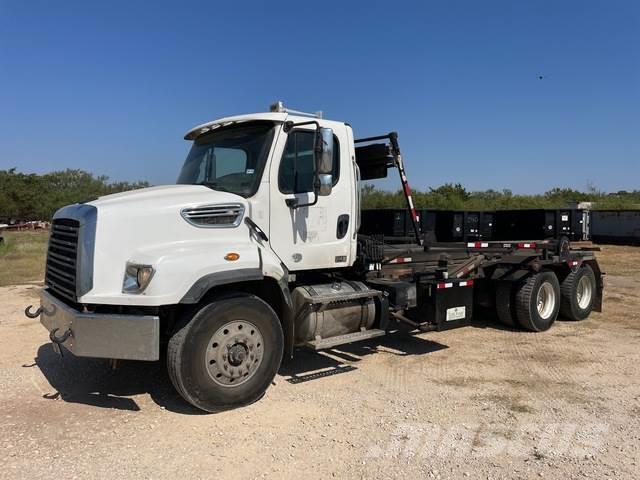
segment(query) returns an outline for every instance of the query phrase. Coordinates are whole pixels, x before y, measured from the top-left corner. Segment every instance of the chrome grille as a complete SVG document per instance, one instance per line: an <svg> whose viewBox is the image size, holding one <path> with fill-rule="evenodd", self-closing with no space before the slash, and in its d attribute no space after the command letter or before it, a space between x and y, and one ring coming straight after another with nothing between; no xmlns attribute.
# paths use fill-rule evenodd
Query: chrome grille
<svg viewBox="0 0 640 480"><path fill-rule="evenodd" d="M238 226L244 214L244 206L241 204L219 204L217 205L207 205L190 208L186 208L181 211L183 218L188 222L196 226L209 228L224 227L233 227Z"/></svg>
<svg viewBox="0 0 640 480"><path fill-rule="evenodd" d="M78 239L80 226L78 220L66 219L55 219L52 224L49 241L45 277L45 284L55 292L73 301L76 301L76 284L78 256Z"/></svg>

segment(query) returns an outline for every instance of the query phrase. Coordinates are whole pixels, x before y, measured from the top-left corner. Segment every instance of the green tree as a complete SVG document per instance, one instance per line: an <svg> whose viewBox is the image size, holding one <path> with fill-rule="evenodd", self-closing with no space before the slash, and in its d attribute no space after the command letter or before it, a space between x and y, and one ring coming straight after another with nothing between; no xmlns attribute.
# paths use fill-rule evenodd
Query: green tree
<svg viewBox="0 0 640 480"><path fill-rule="evenodd" d="M70 169L48 173L43 175L18 173L16 168L6 170L0 170L0 219L49 220L54 212L64 205L91 200L103 195L149 186L148 182L122 182L110 183L107 176L96 176L86 171Z"/></svg>

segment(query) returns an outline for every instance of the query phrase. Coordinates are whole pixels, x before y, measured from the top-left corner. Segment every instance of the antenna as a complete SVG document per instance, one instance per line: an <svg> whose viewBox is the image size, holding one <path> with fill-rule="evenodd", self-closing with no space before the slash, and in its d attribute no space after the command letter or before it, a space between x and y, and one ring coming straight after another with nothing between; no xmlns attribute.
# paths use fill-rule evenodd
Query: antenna
<svg viewBox="0 0 640 480"><path fill-rule="evenodd" d="M306 112L290 109L284 106L284 103L281 101L277 101L269 107L270 112L285 113L290 113L298 115L311 117L315 118L322 119L323 115L323 111L317 111L313 113Z"/></svg>

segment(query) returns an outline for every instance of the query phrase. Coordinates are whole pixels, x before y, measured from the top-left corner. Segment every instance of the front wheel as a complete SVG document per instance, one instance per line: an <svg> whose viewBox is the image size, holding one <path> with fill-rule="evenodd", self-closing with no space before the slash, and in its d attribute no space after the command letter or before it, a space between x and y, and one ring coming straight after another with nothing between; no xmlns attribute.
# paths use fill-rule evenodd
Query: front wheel
<svg viewBox="0 0 640 480"><path fill-rule="evenodd" d="M249 404L261 398L275 376L282 360L284 340L280 321L271 307L258 297L251 295L239 295L233 297L221 299L204 306L171 337L168 346L167 363L169 375L173 384L182 397L197 408L210 412L215 412Z"/></svg>
<svg viewBox="0 0 640 480"><path fill-rule="evenodd" d="M516 311L519 324L526 330L537 332L548 330L556 320L560 307L560 288L558 280L555 274L549 271L543 271L530 276L520 287L516 294Z"/></svg>

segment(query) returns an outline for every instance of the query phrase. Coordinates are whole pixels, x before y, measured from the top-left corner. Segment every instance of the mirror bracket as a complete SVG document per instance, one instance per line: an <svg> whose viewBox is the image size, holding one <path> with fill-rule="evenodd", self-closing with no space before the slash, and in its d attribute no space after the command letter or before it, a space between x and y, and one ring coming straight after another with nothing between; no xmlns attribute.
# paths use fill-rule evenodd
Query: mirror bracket
<svg viewBox="0 0 640 480"><path fill-rule="evenodd" d="M298 199L296 198L289 198L285 199L285 203L290 209L294 209L313 206L317 204L319 197L319 196L317 192L313 192L315 197L313 201L308 203L302 204L300 204Z"/></svg>
<svg viewBox="0 0 640 480"><path fill-rule="evenodd" d="M310 121L301 122L297 123L290 121L284 122L283 127L284 132L286 133L290 132L293 128L300 126L309 125L313 124L316 125L316 129L320 129L320 125L318 121L314 120L310 120Z"/></svg>

